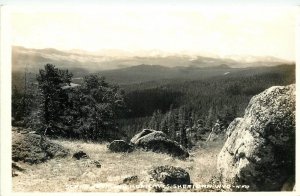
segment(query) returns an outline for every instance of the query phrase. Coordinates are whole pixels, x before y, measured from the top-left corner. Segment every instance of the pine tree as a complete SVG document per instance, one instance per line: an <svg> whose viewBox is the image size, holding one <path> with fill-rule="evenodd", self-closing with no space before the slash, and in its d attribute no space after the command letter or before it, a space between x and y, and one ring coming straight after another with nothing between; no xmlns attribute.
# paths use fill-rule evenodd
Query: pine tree
<svg viewBox="0 0 300 196"><path fill-rule="evenodd" d="M176 110L174 112L173 123L174 121L174 126L173 131L174 137L176 141L180 142L180 127L179 116L179 112L180 111Z"/></svg>
<svg viewBox="0 0 300 196"><path fill-rule="evenodd" d="M160 130L166 134L170 137L171 137L170 127L171 115L171 111L167 112L162 118L162 119L160 123Z"/></svg>
<svg viewBox="0 0 300 196"><path fill-rule="evenodd" d="M188 141L187 137L186 130L188 126L188 120L186 110L184 107L182 107L179 109L178 116L178 124L179 128L180 140L181 145L184 145L182 146L187 147Z"/></svg>
<svg viewBox="0 0 300 196"><path fill-rule="evenodd" d="M207 129L211 129L213 125L214 117L214 111L213 107L210 107L210 108L207 115L206 120L205 128Z"/></svg>
<svg viewBox="0 0 300 196"><path fill-rule="evenodd" d="M40 96L42 100L40 109L42 113L42 122L47 125L51 122L56 124L59 122L59 118L62 114L64 110L66 101L66 95L62 87L70 84L72 76L67 70L62 70L55 68L55 66L51 64L46 64L44 68L40 70L37 76L38 85L40 92Z"/></svg>
<svg viewBox="0 0 300 196"><path fill-rule="evenodd" d="M156 110L156 112L155 110L149 122L148 127L155 130L159 130L160 123L161 121L162 115L160 110Z"/></svg>
<svg viewBox="0 0 300 196"><path fill-rule="evenodd" d="M25 115L25 110L23 106L24 106L22 99L24 99L24 95L14 86L12 90L12 117L13 117L15 121L20 121Z"/></svg>
<svg viewBox="0 0 300 196"><path fill-rule="evenodd" d="M85 133L87 138L90 138L94 140L101 139L105 140L116 136L118 129L117 125L116 120L119 116L121 111L125 110L124 92L120 90L118 86L111 85L105 81L105 78L98 75L89 75L84 77L84 81L81 87L78 88L76 92L77 94L77 110L79 114L79 119L76 120L76 123L81 122L81 125L77 125L80 133Z"/></svg>

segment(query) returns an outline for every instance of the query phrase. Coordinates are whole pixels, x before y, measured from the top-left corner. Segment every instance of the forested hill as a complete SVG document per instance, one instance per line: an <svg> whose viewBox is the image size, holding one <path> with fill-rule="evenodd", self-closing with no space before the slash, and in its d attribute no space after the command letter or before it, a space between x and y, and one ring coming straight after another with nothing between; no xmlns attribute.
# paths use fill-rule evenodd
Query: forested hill
<svg viewBox="0 0 300 196"><path fill-rule="evenodd" d="M205 79L210 77L222 75L228 72L235 72L240 69L231 68L226 65L224 65L213 67L198 67L194 66L184 67L167 67L159 65L148 65L142 64L140 65L134 66L126 68L114 70L111 70L99 72L99 74L105 76L107 80L114 83L123 84L129 84L145 82L150 81L154 81L168 79L186 79L190 80L201 79Z"/></svg>
<svg viewBox="0 0 300 196"><path fill-rule="evenodd" d="M285 78L295 78L295 64L284 64L275 66L267 67L258 67L236 68L232 68L224 64L217 67L207 67L203 68L195 67L181 67L169 68L157 65L141 65L117 70L100 72L99 74L103 76L110 82L116 83L120 85L127 91L134 91L138 89L146 89L164 86L168 84L171 85L181 85L184 83L199 81L210 81L226 79L231 79L245 77L256 76L260 75L261 76L265 75L265 77L271 74L281 76Z"/></svg>
<svg viewBox="0 0 300 196"><path fill-rule="evenodd" d="M222 64L218 66L210 67L199 67L195 66L183 67L166 67L158 65L147 65L144 64L121 69L104 71L99 72L99 74L105 77L109 82L116 83L120 85L129 84L149 82L149 81L168 80L172 79L179 80L203 80L214 77L220 78L227 78L244 76L248 76L265 73L277 71L281 71L287 69L292 66L286 65L280 65L272 67L256 67L236 68L232 68L225 64Z"/></svg>
<svg viewBox="0 0 300 196"><path fill-rule="evenodd" d="M240 70L236 73L212 77L207 79L189 80L163 80L122 86L126 93L126 100L131 111L129 115L131 117L141 117L151 115L156 110L160 110L165 113L171 106L175 108L185 105L200 113L208 111L211 106L221 108L234 105L238 107L242 104L244 106L251 97L272 86L279 85L287 85L295 82L295 65L283 65L279 66L273 67ZM238 110L244 111L243 107Z"/></svg>
<svg viewBox="0 0 300 196"><path fill-rule="evenodd" d="M70 77L70 82L79 88L69 89L70 93L61 93L63 97L68 94L68 99L63 98L58 100L70 108L67 110L60 107L55 108L61 112L60 118L66 123L70 132L66 131L68 136L79 136L82 131L88 131L94 125L94 121L101 120L105 125L102 131L109 132L106 126L107 123L120 133L125 133L128 139L134 134L144 128L151 128L164 131L174 138L178 132L190 128L194 130L200 130L204 129L209 131L217 120L221 120L226 128L234 117L241 116L251 97L272 86L295 83L295 65L282 65L266 67L232 68L223 63L219 66L211 67L167 67L156 65L142 65L111 71L98 72L87 77L82 76ZM41 97L41 84L36 77L46 72L41 69L41 73L29 72L13 72L12 85L12 113L16 122L21 122L27 126L35 126L32 117L38 117L37 112L42 109L40 102L44 101ZM117 104L121 100L124 105L121 111L113 111L118 113L117 117L111 118L104 115L109 114L107 104ZM46 64L45 69L49 67L57 72L58 78L64 78L63 71ZM94 102L99 99L100 107L92 102L78 97L93 97ZM87 116L83 116L88 123L80 125L80 112L81 116L83 111ZM98 118L98 114L93 114L91 109L96 106L103 118ZM117 91L123 99L115 100L112 92ZM60 92L62 91L60 82L55 89ZM103 100L104 94L110 95L111 99ZM121 88L120 92L118 87L112 83L118 84ZM58 98L54 92L53 99ZM94 137L92 131L89 136ZM74 121L74 123L70 123L70 119ZM75 135L74 130L78 130Z"/></svg>
<svg viewBox="0 0 300 196"><path fill-rule="evenodd" d="M233 72L207 78L201 78L193 80L179 79L169 79L135 84L121 85L126 93L126 100L129 112L124 115L127 120L122 121L122 127L127 129L127 131L137 131L144 127L156 127L150 123L152 118L152 123L154 118L162 119L166 116L175 115L180 111L185 111L186 115L194 115L192 124L199 120L203 121L210 126L217 119L221 116L231 115L230 121L234 117L242 116L243 112L249 101L253 96L272 86L287 85L295 82L295 65L279 65L281 66L240 69ZM157 120L157 124L161 124L161 120Z"/></svg>

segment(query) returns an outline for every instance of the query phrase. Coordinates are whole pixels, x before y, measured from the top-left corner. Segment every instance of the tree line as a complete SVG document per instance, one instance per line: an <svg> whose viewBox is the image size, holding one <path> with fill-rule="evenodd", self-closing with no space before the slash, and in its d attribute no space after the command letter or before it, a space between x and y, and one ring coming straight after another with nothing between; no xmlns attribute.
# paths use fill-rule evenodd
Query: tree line
<svg viewBox="0 0 300 196"><path fill-rule="evenodd" d="M118 86L107 83L104 78L97 75L89 75L84 77L81 85L71 83L73 75L66 70L60 70L51 64L47 64L44 68L40 70L36 77L37 83L31 83L30 88L26 89L21 93L17 88L13 88L12 99L12 108L13 124L20 125L32 128L38 132L42 132L47 127L51 124L54 134L52 135L62 137L75 138L98 141L112 139L118 137L119 131L115 121L125 108L124 93Z"/></svg>
<svg viewBox="0 0 300 196"><path fill-rule="evenodd" d="M123 86L124 91L119 86L108 83L105 79L97 74L86 75L78 85L73 83L73 75L67 70L61 70L48 63L33 79L26 81L22 91L14 85L12 91L12 109L13 125L30 127L39 132L43 131L49 124L53 124L54 131L53 136L98 141L117 139L129 139L135 134L145 128L149 128L165 132L170 138L176 140L184 146L190 147L199 140L205 140L207 135L217 123L223 132L235 117L241 117L251 97L274 85L286 85L295 82L295 66L280 66L268 69L266 71L245 75L218 77L203 80L185 81L159 81Z"/></svg>
<svg viewBox="0 0 300 196"><path fill-rule="evenodd" d="M206 133L210 132L217 122L224 132L234 118L243 116L246 108L251 98L268 88L277 85L287 85L295 82L295 65L286 65L274 67L266 68L262 71L251 74L221 77L216 77L204 80L184 81L167 81L167 83L160 82L150 83L149 82L139 85L125 87L126 92L125 96L128 106L132 105L135 107L129 107L131 110L127 118L119 119L120 128L126 132L129 136L133 136L135 133L144 128L149 128L164 131L168 136L186 146L191 146L196 137L199 140L205 140ZM152 97L157 97L158 104L153 105L151 101ZM186 144L185 135L187 135L188 140L188 144ZM142 113L146 111L149 113Z"/></svg>

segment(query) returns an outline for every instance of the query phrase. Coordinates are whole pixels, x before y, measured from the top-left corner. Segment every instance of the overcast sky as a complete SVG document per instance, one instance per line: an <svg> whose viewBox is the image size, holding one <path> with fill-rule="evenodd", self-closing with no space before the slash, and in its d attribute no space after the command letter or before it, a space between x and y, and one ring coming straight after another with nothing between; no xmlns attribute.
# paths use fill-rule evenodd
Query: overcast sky
<svg viewBox="0 0 300 196"><path fill-rule="evenodd" d="M73 49L79 49L91 51L97 51L103 49L119 49L134 52L142 50L159 50L167 52L199 54L211 53L219 55L246 55L273 56L293 61L295 57L295 44L296 8L292 6L277 5L273 6L259 5L240 5L236 6L218 5L181 4L180 6L165 4L155 4L131 4L100 4L76 6L50 6L40 5L23 7L19 6L13 7L12 20L12 44L33 48L54 48L66 50Z"/></svg>

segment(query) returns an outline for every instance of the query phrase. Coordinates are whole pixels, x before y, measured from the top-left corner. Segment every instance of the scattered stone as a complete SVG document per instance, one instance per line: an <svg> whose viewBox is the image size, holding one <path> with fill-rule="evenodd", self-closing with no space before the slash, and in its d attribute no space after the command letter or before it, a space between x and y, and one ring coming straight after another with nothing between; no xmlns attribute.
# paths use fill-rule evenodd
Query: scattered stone
<svg viewBox="0 0 300 196"><path fill-rule="evenodd" d="M164 190L164 188L160 186L154 186L153 188L154 192L163 192Z"/></svg>
<svg viewBox="0 0 300 196"><path fill-rule="evenodd" d="M20 176L19 175L19 174L13 171L12 172L12 177Z"/></svg>
<svg viewBox="0 0 300 196"><path fill-rule="evenodd" d="M82 151L79 151L73 154L73 158L76 158L77 160L84 159L88 159L89 157L86 153Z"/></svg>
<svg viewBox="0 0 300 196"><path fill-rule="evenodd" d="M134 175L135 176L126 177L123 181L124 184L133 184L138 182L138 176Z"/></svg>
<svg viewBox="0 0 300 196"><path fill-rule="evenodd" d="M280 191L283 185L288 179L295 175L295 85L279 86L272 87L253 97L245 111L244 117L237 119L230 124L227 130L227 135L229 136L218 157L218 170L222 177L222 183L233 183L243 185L249 185L249 191ZM295 181L294 176L291 181Z"/></svg>
<svg viewBox="0 0 300 196"><path fill-rule="evenodd" d="M164 183L166 185L187 185L191 184L190 179L189 173L187 172L183 169L182 168L165 165L166 166L162 166L156 167L150 171L149 172L149 173L154 180Z"/></svg>
<svg viewBox="0 0 300 196"><path fill-rule="evenodd" d="M12 177L15 177L19 175L21 171L22 172L26 170L24 169L15 162L12 162Z"/></svg>
<svg viewBox="0 0 300 196"><path fill-rule="evenodd" d="M143 131L134 136L131 140L131 141L136 147L155 152L162 153L166 153L172 156L180 158L186 158L190 155L189 154L185 148L178 143L167 138L166 134L160 131L157 131L148 129L144 129Z"/></svg>
<svg viewBox="0 0 300 196"><path fill-rule="evenodd" d="M16 162L12 162L12 169L14 169L20 171L25 171L25 169L21 168Z"/></svg>
<svg viewBox="0 0 300 196"><path fill-rule="evenodd" d="M94 164L97 168L101 168L101 163L98 161L94 160L93 162L92 160L92 164Z"/></svg>

